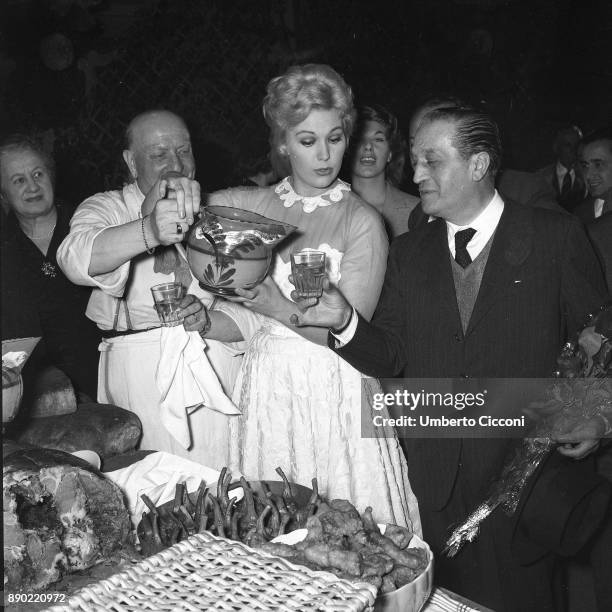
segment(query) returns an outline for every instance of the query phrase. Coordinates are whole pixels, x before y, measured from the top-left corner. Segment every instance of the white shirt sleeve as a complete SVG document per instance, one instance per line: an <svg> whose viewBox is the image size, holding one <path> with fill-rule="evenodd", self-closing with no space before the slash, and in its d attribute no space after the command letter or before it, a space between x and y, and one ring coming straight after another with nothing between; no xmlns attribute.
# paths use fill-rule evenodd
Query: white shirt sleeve
<svg viewBox="0 0 612 612"><path fill-rule="evenodd" d="M346 328L341 332L337 334L331 331L332 335L336 340L335 347L340 348L345 345L349 343L353 338L356 332L358 324L358 319L357 312L353 306L351 315L350 320Z"/></svg>
<svg viewBox="0 0 612 612"><path fill-rule="evenodd" d="M94 242L98 235L107 228L122 225L130 221L128 212L122 201L121 192L107 192L95 195L85 200L77 209L70 223L70 232L63 241L57 251L57 260L61 269L72 282L79 285L94 286L115 297L122 297L129 274L130 266L129 260L111 272L94 276L89 276L89 269Z"/></svg>

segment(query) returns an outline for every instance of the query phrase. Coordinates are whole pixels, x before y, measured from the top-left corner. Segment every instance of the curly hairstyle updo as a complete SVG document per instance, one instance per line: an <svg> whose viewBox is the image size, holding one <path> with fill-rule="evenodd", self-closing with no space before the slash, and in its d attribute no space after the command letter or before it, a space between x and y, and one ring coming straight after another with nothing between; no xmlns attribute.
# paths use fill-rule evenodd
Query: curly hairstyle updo
<svg viewBox="0 0 612 612"><path fill-rule="evenodd" d="M352 130L355 118L352 91L341 76L330 66L321 64L308 64L299 66L292 66L282 75L271 80L267 87L267 93L263 103L263 112L265 120L271 130L270 144L275 151L284 143L286 130L297 125L306 119L313 109L330 110L335 109L339 111L345 136L348 140Z"/></svg>

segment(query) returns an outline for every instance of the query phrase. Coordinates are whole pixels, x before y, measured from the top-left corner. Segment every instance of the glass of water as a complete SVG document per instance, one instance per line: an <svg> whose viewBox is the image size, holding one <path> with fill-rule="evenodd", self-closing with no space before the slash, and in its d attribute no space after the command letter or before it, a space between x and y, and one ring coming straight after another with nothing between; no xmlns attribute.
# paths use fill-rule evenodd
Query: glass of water
<svg viewBox="0 0 612 612"><path fill-rule="evenodd" d="M186 292L182 284L175 282L169 282L156 285L150 288L153 295L155 308L163 327L170 327L180 325L183 319L178 316L179 305Z"/></svg>
<svg viewBox="0 0 612 612"><path fill-rule="evenodd" d="M325 277L325 263L326 257L324 252L311 249L304 249L298 252L291 253L291 263L293 283L299 296L304 298L321 297L323 290L323 281Z"/></svg>

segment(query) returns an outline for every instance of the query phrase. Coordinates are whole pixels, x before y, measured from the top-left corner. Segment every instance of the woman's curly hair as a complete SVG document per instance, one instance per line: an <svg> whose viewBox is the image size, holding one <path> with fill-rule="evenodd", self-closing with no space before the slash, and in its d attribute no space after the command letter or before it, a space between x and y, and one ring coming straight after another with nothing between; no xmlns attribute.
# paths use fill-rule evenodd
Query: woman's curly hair
<svg viewBox="0 0 612 612"><path fill-rule="evenodd" d="M271 131L270 144L276 151L284 142L286 130L304 121L313 109L331 110L335 109L339 111L345 136L348 140L351 134L355 118L352 91L341 76L330 66L322 64L307 64L291 67L282 75L271 80L267 87L267 93L263 102L263 115Z"/></svg>

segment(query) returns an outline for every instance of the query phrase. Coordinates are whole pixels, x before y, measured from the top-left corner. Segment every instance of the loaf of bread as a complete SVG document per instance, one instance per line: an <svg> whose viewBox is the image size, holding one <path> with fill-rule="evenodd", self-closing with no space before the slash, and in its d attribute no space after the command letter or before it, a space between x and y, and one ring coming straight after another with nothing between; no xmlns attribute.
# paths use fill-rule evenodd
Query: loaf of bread
<svg viewBox="0 0 612 612"><path fill-rule="evenodd" d="M18 432L17 441L21 444L50 448L70 452L86 449L94 451L104 459L135 450L142 433L142 426L137 415L127 410L111 405L90 403L92 404L80 404L76 412L70 414L32 419Z"/></svg>
<svg viewBox="0 0 612 612"><path fill-rule="evenodd" d="M14 444L10 449L4 448L3 489L4 553L5 587L10 590L32 590L41 589L61 579L64 574L88 568L130 543L130 520L121 489L84 461L65 452L42 448L18 449Z"/></svg>

